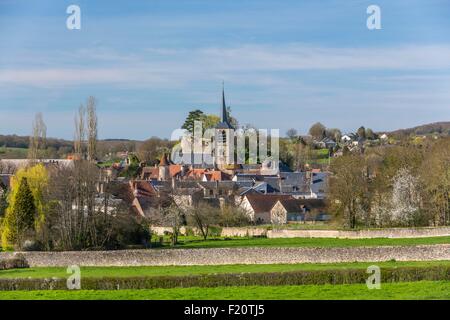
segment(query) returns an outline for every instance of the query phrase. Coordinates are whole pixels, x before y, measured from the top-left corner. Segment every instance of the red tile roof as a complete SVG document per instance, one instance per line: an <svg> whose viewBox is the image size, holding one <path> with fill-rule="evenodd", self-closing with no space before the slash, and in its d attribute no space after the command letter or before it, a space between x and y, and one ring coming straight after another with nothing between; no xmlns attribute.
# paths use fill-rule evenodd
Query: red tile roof
<svg viewBox="0 0 450 320"><path fill-rule="evenodd" d="M200 179L207 170L208 169L195 169L195 168L190 170L186 173L186 177L189 178Z"/></svg>
<svg viewBox="0 0 450 320"><path fill-rule="evenodd" d="M141 178L143 180L158 179L159 175L159 168L155 167L145 167L142 169Z"/></svg>
<svg viewBox="0 0 450 320"><path fill-rule="evenodd" d="M157 195L157 193L153 186L147 181L143 181L140 180L136 181L130 181L130 185L132 189L133 194L136 196L152 197Z"/></svg>
<svg viewBox="0 0 450 320"><path fill-rule="evenodd" d="M163 155L160 160L159 166L168 166L170 163L167 157L167 154L163 154Z"/></svg>
<svg viewBox="0 0 450 320"><path fill-rule="evenodd" d="M205 176L207 181L223 181L227 180L227 181L231 180L231 176L219 170L217 170L213 171L204 173Z"/></svg>
<svg viewBox="0 0 450 320"><path fill-rule="evenodd" d="M175 164L171 164L169 167L169 169L170 177L174 177L178 175L179 174L180 174L182 167L181 165Z"/></svg>

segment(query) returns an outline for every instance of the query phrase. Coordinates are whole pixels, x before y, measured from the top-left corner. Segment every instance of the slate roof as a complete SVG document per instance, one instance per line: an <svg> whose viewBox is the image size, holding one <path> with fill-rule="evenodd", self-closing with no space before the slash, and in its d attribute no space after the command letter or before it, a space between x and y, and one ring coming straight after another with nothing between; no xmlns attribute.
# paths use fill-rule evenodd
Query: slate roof
<svg viewBox="0 0 450 320"><path fill-rule="evenodd" d="M202 181L197 183L199 184L198 185L205 189L228 190L235 190L239 189L239 186L236 182L232 181L208 181L206 182Z"/></svg>
<svg viewBox="0 0 450 320"><path fill-rule="evenodd" d="M287 165L281 161L279 161L279 172L292 172L291 168Z"/></svg>
<svg viewBox="0 0 450 320"><path fill-rule="evenodd" d="M281 200L294 199L291 195L283 195L263 194L259 194L253 193L251 194L247 194L246 197L249 202L255 213L261 213L270 212L270 211L277 201Z"/></svg>
<svg viewBox="0 0 450 320"><path fill-rule="evenodd" d="M306 207L309 210L314 210L312 209L321 210L325 210L326 206L326 203L324 199L296 199L298 203L299 204Z"/></svg>
<svg viewBox="0 0 450 320"><path fill-rule="evenodd" d="M246 181L263 181L264 179L264 177L258 174L257 174L238 173L237 173L234 178L237 182Z"/></svg>
<svg viewBox="0 0 450 320"><path fill-rule="evenodd" d="M311 188L312 192L317 194L318 193L326 192L327 190L327 182L328 176L329 174L325 172L322 172L318 173L313 173Z"/></svg>
<svg viewBox="0 0 450 320"><path fill-rule="evenodd" d="M281 199L274 204L274 206L279 202L285 208L288 213L301 213L303 212L303 208L302 204L297 200L299 199Z"/></svg>
<svg viewBox="0 0 450 320"><path fill-rule="evenodd" d="M238 192L239 196L243 196L249 194L263 194L251 187L240 187L237 191L237 194Z"/></svg>
<svg viewBox="0 0 450 320"><path fill-rule="evenodd" d="M273 192L292 193L310 193L308 178L307 180L305 172L282 172L277 176L265 176L264 181L268 183L268 185L272 188Z"/></svg>

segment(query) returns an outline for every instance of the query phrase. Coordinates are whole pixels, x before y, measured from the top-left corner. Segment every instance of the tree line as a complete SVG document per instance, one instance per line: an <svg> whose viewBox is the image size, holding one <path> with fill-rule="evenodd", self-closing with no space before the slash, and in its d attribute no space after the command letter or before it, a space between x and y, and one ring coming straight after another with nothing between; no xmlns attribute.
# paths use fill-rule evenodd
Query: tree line
<svg viewBox="0 0 450 320"><path fill-rule="evenodd" d="M89 248L116 248L128 244L145 243L148 239L148 229L144 222L131 213L131 207L126 203L115 198L115 195L123 193L118 186L105 177L95 163L97 151L97 131L98 123L95 98L89 97L85 106L81 105L75 118L74 143L73 147L76 156L72 166L53 164L45 166L37 161L45 147L45 134L46 128L41 115L37 115L33 125L33 134L30 139L29 164L17 170L11 180L11 187L8 193L2 192L0 219L0 229L2 248L53 250L77 250Z"/></svg>
<svg viewBox="0 0 450 320"><path fill-rule="evenodd" d="M342 222L346 227L355 228L360 226L371 227L406 226L412 227L421 226L438 226L450 224L450 138L442 138L425 145L418 146L407 143L402 145L372 148L368 149L363 153L352 153L333 159L330 169L332 175L329 182L329 192L328 196L329 208Z"/></svg>

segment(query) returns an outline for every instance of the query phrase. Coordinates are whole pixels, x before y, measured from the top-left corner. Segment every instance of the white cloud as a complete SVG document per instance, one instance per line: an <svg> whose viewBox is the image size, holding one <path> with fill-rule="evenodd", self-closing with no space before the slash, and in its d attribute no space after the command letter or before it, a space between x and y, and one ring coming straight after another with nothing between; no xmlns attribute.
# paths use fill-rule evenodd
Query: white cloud
<svg viewBox="0 0 450 320"><path fill-rule="evenodd" d="M158 86L167 87L215 78L224 78L228 75L250 79L253 83L267 86L281 81L276 72L299 71L370 70L427 71L450 69L450 45L422 46L409 46L385 48L336 48L314 47L296 44L278 46L249 45L232 48L203 48L190 50L184 49L177 50L160 48L149 48L140 53L124 54L103 48L92 50L84 49L75 53L58 54L57 65L51 65L48 58L41 68L35 65L39 62L34 60L33 67L10 68L6 67L0 70L0 84L42 86L105 84L113 83L134 86ZM261 78L260 72L272 73ZM62 57L67 59L67 64L64 64Z"/></svg>

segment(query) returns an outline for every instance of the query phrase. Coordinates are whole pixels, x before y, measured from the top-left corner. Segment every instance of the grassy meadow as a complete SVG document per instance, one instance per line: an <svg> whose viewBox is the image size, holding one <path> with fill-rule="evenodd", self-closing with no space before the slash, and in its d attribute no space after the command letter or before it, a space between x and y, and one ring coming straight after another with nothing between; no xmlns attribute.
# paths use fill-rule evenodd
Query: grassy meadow
<svg viewBox="0 0 450 320"><path fill-rule="evenodd" d="M450 261L411 261L405 262L387 261L389 262L364 263L360 262L348 263L326 263L314 264L310 263L298 264L262 264L240 265L213 265L191 266L145 266L123 267L81 267L81 274L82 278L122 277L140 277L163 276L178 276L201 275L229 273L249 273L272 272L286 272L302 270L328 270L351 269L365 269L369 266L374 264L382 268L416 267L427 268L437 266L450 266ZM63 278L68 278L66 268L56 267L36 267L20 269L0 270L0 279L9 278L50 278L54 277Z"/></svg>
<svg viewBox="0 0 450 320"><path fill-rule="evenodd" d="M220 237L204 240L199 237L185 236L179 238L179 243L174 248L210 248L233 247L348 247L371 246L401 246L422 245L445 244L450 244L450 236L438 237L410 238L400 238L396 239L386 238L356 239L315 238L259 238L255 237L251 238L226 238ZM169 244L169 240L167 237L163 247L172 248Z"/></svg>
<svg viewBox="0 0 450 320"><path fill-rule="evenodd" d="M48 290L22 291L8 291L0 292L0 299L13 300L207 300L223 299L238 300L258 300L262 299L285 300L368 300L375 299L379 300L424 299L450 299L450 281L421 281L419 282L406 282L382 284L380 289L369 290L365 284L335 285L272 286L225 287L203 288L194 287L188 288L125 290Z"/></svg>

